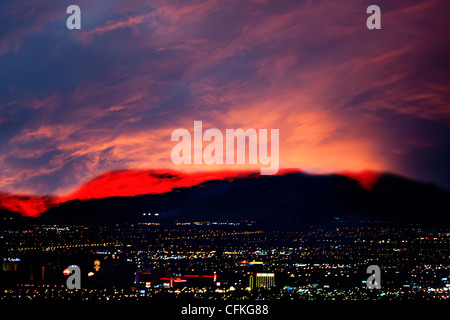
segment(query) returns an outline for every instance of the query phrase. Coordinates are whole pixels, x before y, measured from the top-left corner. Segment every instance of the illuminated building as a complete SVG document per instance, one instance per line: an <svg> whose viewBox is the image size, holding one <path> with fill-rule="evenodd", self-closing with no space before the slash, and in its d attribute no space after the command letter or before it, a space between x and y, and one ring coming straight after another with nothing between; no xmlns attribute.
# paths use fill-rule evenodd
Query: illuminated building
<svg viewBox="0 0 450 320"><path fill-rule="evenodd" d="M261 273L257 272L259 273L254 273L250 275L249 287L252 290L256 288L269 288L275 286L275 274L273 273Z"/></svg>
<svg viewBox="0 0 450 320"><path fill-rule="evenodd" d="M180 286L176 284L180 284L184 287L212 287L217 280L217 274L215 271L212 275L202 274L177 274L173 276L167 276L161 277L155 282L163 287L168 288L172 288L175 286Z"/></svg>
<svg viewBox="0 0 450 320"><path fill-rule="evenodd" d="M94 267L95 271L96 271L98 272L100 268L100 262L99 260L95 260L94 263Z"/></svg>

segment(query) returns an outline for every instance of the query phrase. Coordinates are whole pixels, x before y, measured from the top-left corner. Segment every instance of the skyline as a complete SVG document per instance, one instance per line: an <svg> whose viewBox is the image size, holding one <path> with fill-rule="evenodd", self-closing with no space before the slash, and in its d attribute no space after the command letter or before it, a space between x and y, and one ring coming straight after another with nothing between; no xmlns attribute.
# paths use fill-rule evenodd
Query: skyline
<svg viewBox="0 0 450 320"><path fill-rule="evenodd" d="M447 302L449 297L448 258L448 237L444 226L428 228L411 224L402 225L370 220L333 219L330 223L316 226L303 231L266 229L246 224L220 225L210 221L206 224L175 225L162 227L154 223L75 224L47 223L34 220L24 224L6 222L8 229L2 231L7 243L3 272L7 277L1 297L2 303L15 302L40 303L44 298L46 303L59 302L70 299L70 303L82 302L129 301L147 306L157 299L154 308L163 308L159 297L172 296L171 302L180 301L180 308L187 305L189 297L194 298L198 303L211 302L217 307L221 301L241 301L245 306L262 299L264 303L284 302L283 307L297 307L304 302L348 301L353 302L387 302L393 305L399 302ZM368 279L367 267L375 264L382 270L381 288L374 290L367 287ZM81 288L73 292L67 284L68 269L74 262L81 270ZM272 276L271 282L256 281L256 286L262 285L265 289L252 287L252 275Z"/></svg>
<svg viewBox="0 0 450 320"><path fill-rule="evenodd" d="M450 36L447 16L450 6L446 1L412 1L407 4L377 1L382 13L382 30L367 30L366 25L368 1L348 1L338 3L322 1L257 1L226 3L211 1L135 1L131 4L118 1L76 1L81 9L82 30L67 30L66 25L68 1L53 2L47 1L5 1L0 4L0 16L3 27L0 32L0 193L64 196L71 193L84 184L101 175L114 170L174 170L186 173L225 170L254 170L260 166L174 165L170 158L175 143L169 139L176 128L191 128L195 120L203 121L204 128L280 129L279 154L280 169L291 168L314 174L369 171L394 173L449 189L450 81L448 66Z"/></svg>

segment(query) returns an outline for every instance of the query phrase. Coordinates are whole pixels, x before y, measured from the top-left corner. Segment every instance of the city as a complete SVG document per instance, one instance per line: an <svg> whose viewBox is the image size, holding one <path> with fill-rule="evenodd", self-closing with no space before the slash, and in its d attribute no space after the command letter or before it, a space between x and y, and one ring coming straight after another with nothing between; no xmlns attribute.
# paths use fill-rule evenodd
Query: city
<svg viewBox="0 0 450 320"><path fill-rule="evenodd" d="M17 222L12 216L3 218L1 237L3 247L1 302L42 301L53 302L76 301L107 301L142 302L158 299L172 299L182 301L313 301L443 301L450 299L449 256L449 233L446 227L426 227L410 224L400 225L383 221L349 219L337 217L319 226L311 226L301 230L272 230L259 226L256 221L180 221L162 225L154 215L136 223L69 225L46 224L34 219ZM66 287L68 265L78 265L81 271L81 290L71 290ZM381 289L368 290L366 267L377 264L381 270Z"/></svg>

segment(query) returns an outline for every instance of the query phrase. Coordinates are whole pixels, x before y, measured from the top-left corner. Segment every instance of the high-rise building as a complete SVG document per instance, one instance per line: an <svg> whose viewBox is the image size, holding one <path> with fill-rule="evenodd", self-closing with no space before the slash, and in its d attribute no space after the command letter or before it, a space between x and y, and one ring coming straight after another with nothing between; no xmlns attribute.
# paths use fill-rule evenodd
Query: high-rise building
<svg viewBox="0 0 450 320"><path fill-rule="evenodd" d="M256 288L269 288L275 286L275 274L273 273L262 272L258 272L250 275L249 287L252 290Z"/></svg>

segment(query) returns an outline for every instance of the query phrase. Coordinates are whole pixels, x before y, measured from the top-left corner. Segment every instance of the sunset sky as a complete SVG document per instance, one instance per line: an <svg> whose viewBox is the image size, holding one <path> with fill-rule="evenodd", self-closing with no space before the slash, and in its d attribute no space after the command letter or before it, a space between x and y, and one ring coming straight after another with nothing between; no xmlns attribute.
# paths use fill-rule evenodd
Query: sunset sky
<svg viewBox="0 0 450 320"><path fill-rule="evenodd" d="M203 120L203 128L232 129L280 129L280 168L296 168L313 173L372 170L395 173L450 189L450 4L449 0L383 1L346 0L342 1L263 1L111 0L25 1L0 1L0 193L65 195L106 171L124 169L174 169L182 172L247 168L241 165L174 165L171 160L171 132L179 127L193 131L194 120ZM66 9L71 3L81 7L81 30L68 30ZM381 9L381 30L368 30L366 7L376 3Z"/></svg>

